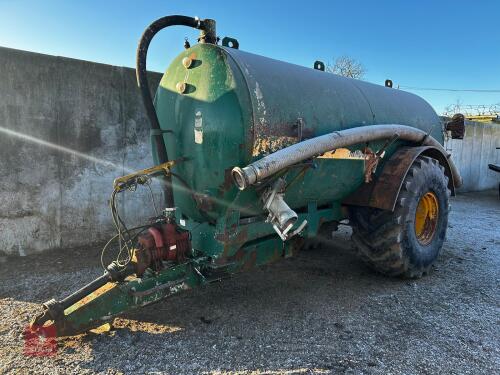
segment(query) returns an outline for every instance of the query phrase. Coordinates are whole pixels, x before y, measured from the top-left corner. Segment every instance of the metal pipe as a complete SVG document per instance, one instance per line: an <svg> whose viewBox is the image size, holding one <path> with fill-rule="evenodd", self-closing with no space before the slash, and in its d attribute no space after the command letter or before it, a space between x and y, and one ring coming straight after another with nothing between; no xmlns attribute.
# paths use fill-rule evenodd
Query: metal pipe
<svg viewBox="0 0 500 375"><path fill-rule="evenodd" d="M160 165L168 161L168 156L163 136L150 92L146 68L147 54L150 43L154 36L161 30L167 27L177 25L186 26L202 30L200 37L200 41L208 43L216 41L215 21L210 19L204 20L200 20L196 18L179 15L171 15L159 19L153 22L144 32L140 40L137 51L136 60L136 72L137 82L152 130L157 131L153 135ZM165 184L164 193L166 206L170 208L174 207L174 201L172 187L172 178L170 174L165 177Z"/></svg>
<svg viewBox="0 0 500 375"><path fill-rule="evenodd" d="M31 327L36 328L42 327L48 320L53 320L56 324L64 319L64 310L78 302L109 282L116 281L123 281L124 278L135 273L135 264L129 263L124 267L121 266L115 261L108 266L104 274L73 293L60 301L52 299L44 303L44 311L33 319L31 323Z"/></svg>
<svg viewBox="0 0 500 375"><path fill-rule="evenodd" d="M393 124L379 125L364 126L338 131L303 141L277 151L262 158L243 168L235 167L232 171L233 180L240 190L244 189L288 167L335 149L390 138L397 134L400 139L437 148L446 156L446 151L440 143L422 130L409 126ZM448 158L453 179L456 187L461 186L462 182L460 175L452 160Z"/></svg>
<svg viewBox="0 0 500 375"><path fill-rule="evenodd" d="M71 306L80 300L109 282L118 281L122 281L126 277L135 273L135 266L133 263L129 263L124 267L121 266L115 261L107 266L106 271L103 275L94 280L65 298L58 303L65 309Z"/></svg>
<svg viewBox="0 0 500 375"><path fill-rule="evenodd" d="M90 294L91 293L103 286L111 280L109 273L105 273L105 274L99 277L93 281L76 291L59 302L59 304L62 310L66 309Z"/></svg>

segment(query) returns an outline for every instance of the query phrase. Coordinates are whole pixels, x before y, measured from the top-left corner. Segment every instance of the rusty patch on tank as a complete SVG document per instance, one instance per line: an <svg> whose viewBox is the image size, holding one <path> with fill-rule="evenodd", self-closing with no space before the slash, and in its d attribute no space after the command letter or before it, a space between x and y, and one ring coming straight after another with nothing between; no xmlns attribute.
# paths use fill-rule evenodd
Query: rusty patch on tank
<svg viewBox="0 0 500 375"><path fill-rule="evenodd" d="M262 137L257 137L255 140L252 153L252 156L258 156L264 154L268 154L297 143L297 137L277 136L264 136Z"/></svg>
<svg viewBox="0 0 500 375"><path fill-rule="evenodd" d="M277 122L270 124L265 117L261 117L254 123L254 130L255 138L253 144L252 156L258 156L264 154L268 154L289 146L306 139L313 137L315 133L314 129L307 128L306 124L302 118L298 118L290 121ZM266 112L274 112L267 110Z"/></svg>
<svg viewBox="0 0 500 375"><path fill-rule="evenodd" d="M229 191L233 186L232 169L233 168L229 168L224 170L224 181L222 185L221 186L222 193Z"/></svg>
<svg viewBox="0 0 500 375"><path fill-rule="evenodd" d="M229 232L219 233L215 235L215 239L223 244L223 254L220 256L223 258L233 256L232 252L239 248L246 242L248 238L248 234L247 229L243 229L235 235L234 232Z"/></svg>
<svg viewBox="0 0 500 375"><path fill-rule="evenodd" d="M329 158L338 159L353 159L364 160L365 156L362 152L358 151L353 152L346 148L340 148L335 150L329 151L318 157L319 158L326 158L331 159Z"/></svg>

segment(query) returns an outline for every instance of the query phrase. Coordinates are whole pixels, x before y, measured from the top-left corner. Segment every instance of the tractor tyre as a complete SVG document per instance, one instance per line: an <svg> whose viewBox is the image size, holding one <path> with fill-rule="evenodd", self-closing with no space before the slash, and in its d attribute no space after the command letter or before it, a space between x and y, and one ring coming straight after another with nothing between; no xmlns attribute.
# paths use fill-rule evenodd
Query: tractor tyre
<svg viewBox="0 0 500 375"><path fill-rule="evenodd" d="M444 168L434 159L420 155L411 166L404 180L398 196L394 211L363 207L350 207L350 219L353 229L352 238L357 248L359 256L372 268L379 272L389 276L397 276L407 278L418 278L427 273L438 256L445 240L448 220L450 191L448 187L448 178L444 172Z"/></svg>

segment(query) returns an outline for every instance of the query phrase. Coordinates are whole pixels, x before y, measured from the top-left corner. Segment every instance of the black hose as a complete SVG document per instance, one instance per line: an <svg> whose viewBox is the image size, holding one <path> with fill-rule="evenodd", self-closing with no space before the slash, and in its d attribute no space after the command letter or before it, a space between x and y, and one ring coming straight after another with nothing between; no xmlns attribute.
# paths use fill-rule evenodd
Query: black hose
<svg viewBox="0 0 500 375"><path fill-rule="evenodd" d="M201 30L208 29L212 37L213 20L201 20L190 17L179 15L171 15L159 19L153 22L144 32L140 40L137 51L136 62L136 71L137 81L148 118L152 129L158 131L153 135L158 157L160 163L164 163L168 161L168 156L163 136L151 95L147 78L146 64L148 48L153 37L161 30L167 27L177 25L186 26ZM166 206L170 208L174 207L174 201L172 187L172 179L171 175L166 175L165 180L164 194Z"/></svg>

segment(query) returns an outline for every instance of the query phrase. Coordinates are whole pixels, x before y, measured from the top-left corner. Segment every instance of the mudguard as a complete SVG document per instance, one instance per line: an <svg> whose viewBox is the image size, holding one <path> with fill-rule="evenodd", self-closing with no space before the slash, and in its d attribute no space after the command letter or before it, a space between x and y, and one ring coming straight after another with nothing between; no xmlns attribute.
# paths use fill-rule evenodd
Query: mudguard
<svg viewBox="0 0 500 375"><path fill-rule="evenodd" d="M342 204L347 205L362 206L376 208L393 211L403 182L413 162L421 155L430 157L436 159L444 168L445 174L448 178L448 187L454 197L455 193L455 185L448 160L449 156L443 153L437 148L430 146L421 146L419 147L404 147L398 150L384 163L383 168L378 177L374 179L369 183L364 184L360 188L343 200Z"/></svg>

